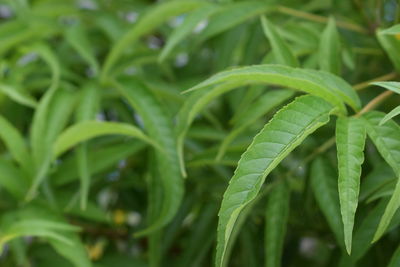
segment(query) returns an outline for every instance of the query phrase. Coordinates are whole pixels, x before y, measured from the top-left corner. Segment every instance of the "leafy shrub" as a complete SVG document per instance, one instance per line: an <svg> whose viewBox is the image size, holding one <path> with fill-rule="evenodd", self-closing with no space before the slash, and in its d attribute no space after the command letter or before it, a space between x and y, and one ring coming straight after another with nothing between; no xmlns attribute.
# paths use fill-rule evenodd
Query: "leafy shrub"
<svg viewBox="0 0 400 267"><path fill-rule="evenodd" d="M1 266L240 266L400 266L399 229L400 182L400 128L398 124L400 83L395 81L400 68L400 8L397 1L290 1L199 1L195 0L149 1L98 1L2 0L0 6L0 110L1 155L0 160L0 226Z"/></svg>

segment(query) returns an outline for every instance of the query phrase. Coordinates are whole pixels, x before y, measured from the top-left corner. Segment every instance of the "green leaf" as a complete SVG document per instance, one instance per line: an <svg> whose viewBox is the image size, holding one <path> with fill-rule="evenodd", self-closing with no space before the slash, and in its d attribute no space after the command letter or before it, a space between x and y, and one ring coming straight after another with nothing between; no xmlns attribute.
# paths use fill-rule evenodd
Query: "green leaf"
<svg viewBox="0 0 400 267"><path fill-rule="evenodd" d="M200 42L204 41L227 30L232 28L252 18L264 13L272 9L272 7L262 2L256 1L243 1L240 2L229 4L219 9L219 11L212 16L209 20L207 27L199 34L198 38Z"/></svg>
<svg viewBox="0 0 400 267"><path fill-rule="evenodd" d="M159 57L159 61L162 62L167 58L179 42L181 42L186 37L194 30L197 25L206 19L211 15L218 10L217 6L210 4L193 11L187 16L181 25L174 29L173 33L169 37L166 44L163 48Z"/></svg>
<svg viewBox="0 0 400 267"><path fill-rule="evenodd" d="M216 266L223 266L226 249L228 242L236 221L241 212L257 195L267 175L294 149L309 135L317 129L328 122L330 113L335 109L328 103L322 99L314 96L304 96L298 98L290 104L279 111L273 118L255 138L241 158L222 200L221 208L219 213L218 236L216 262Z"/></svg>
<svg viewBox="0 0 400 267"><path fill-rule="evenodd" d="M99 136L108 135L124 135L137 138L143 141L156 147L159 147L139 129L135 126L124 123L111 122L89 121L84 121L79 123L78 123L71 126L58 136L53 146L54 156L57 157L66 151L79 143Z"/></svg>
<svg viewBox="0 0 400 267"><path fill-rule="evenodd" d="M370 84L374 85L379 86L394 92L398 94L400 94L400 82L386 81L388 82L374 82Z"/></svg>
<svg viewBox="0 0 400 267"><path fill-rule="evenodd" d="M329 72L336 74L340 74L341 70L341 46L339 34L336 28L336 24L334 19L330 18L328 23L326 27L322 33L318 51L320 69Z"/></svg>
<svg viewBox="0 0 400 267"><path fill-rule="evenodd" d="M400 40L399 40L392 34L387 34L386 35L385 30L377 30L376 33L377 39L388 55L394 66L397 70L400 70Z"/></svg>
<svg viewBox="0 0 400 267"><path fill-rule="evenodd" d="M195 9L205 4L205 2L193 0L175 0L159 4L153 8L152 8L129 30L124 34L112 48L105 60L102 70L101 79L105 80L113 66L123 54L129 46L132 46L139 38L155 29L165 22L168 19L172 17Z"/></svg>
<svg viewBox="0 0 400 267"><path fill-rule="evenodd" d="M396 174L400 174L400 126L393 121L389 121L383 125L379 125L380 121L384 118L385 114L381 112L371 111L363 115L368 135L371 138L377 149L383 158L392 168Z"/></svg>
<svg viewBox="0 0 400 267"><path fill-rule="evenodd" d="M264 94L260 97L247 109L240 113L240 117L237 116L235 126L230 132L223 140L219 149L216 159L219 160L223 157L228 147L234 139L256 121L270 111L287 100L294 95L294 91L282 89L280 90L276 90L270 91Z"/></svg>
<svg viewBox="0 0 400 267"><path fill-rule="evenodd" d="M398 178L395 189L392 196L391 197L389 202L386 207L385 211L380 221L372 242L373 243L380 239L387 229L394 215L400 206L400 178Z"/></svg>
<svg viewBox="0 0 400 267"><path fill-rule="evenodd" d="M299 63L297 59L288 45L283 39L277 31L274 25L265 18L265 16L262 16L261 19L263 30L271 45L272 49L272 53L275 59L276 63L285 65L293 67L298 67Z"/></svg>
<svg viewBox="0 0 400 267"><path fill-rule="evenodd" d="M91 44L88 38L88 34L85 30L82 25L72 25L67 28L64 35L67 41L76 51L88 64L92 69L95 75L97 75L99 71L99 64L96 58Z"/></svg>
<svg viewBox="0 0 400 267"><path fill-rule="evenodd" d="M27 181L19 169L11 163L5 160L0 159L0 188L4 188L7 191L14 197L18 199L22 198L28 188L28 184Z"/></svg>
<svg viewBox="0 0 400 267"><path fill-rule="evenodd" d="M283 86L306 92L321 97L341 109L343 113L346 113L343 101L350 105L354 110L358 110L361 106L360 101L357 95L350 85L338 77L325 72L317 71L306 69L301 69L278 65L254 65L221 72L212 76L208 79L186 91L187 92L197 90L224 82L240 82L241 85L248 84L271 84Z"/></svg>
<svg viewBox="0 0 400 267"><path fill-rule="evenodd" d="M400 24L397 24L391 27L380 31L381 34L384 34L395 35L400 33Z"/></svg>
<svg viewBox="0 0 400 267"><path fill-rule="evenodd" d="M338 192L337 187L337 175L330 165L328 161L323 158L318 158L312 162L310 177L311 181L311 187L314 193L315 198L331 229L334 234L336 239L338 243L342 248L343 244L343 230L340 212L340 208Z"/></svg>
<svg viewBox="0 0 400 267"><path fill-rule="evenodd" d="M363 121L357 118L351 118L341 117L337 119L336 128L336 139L339 175L338 184L340 205L342 218L344 229L344 238L347 252L351 254L352 235L356 211L358 204L359 192L360 186L361 166L364 160L364 155L363 151L365 146L366 132Z"/></svg>
<svg viewBox="0 0 400 267"><path fill-rule="evenodd" d="M88 256L87 250L80 240L78 235L74 233L69 233L64 235L69 238L67 239L72 243L70 244L66 243L56 239L49 239L50 245L61 255L72 263L77 267L88 267L92 266Z"/></svg>
<svg viewBox="0 0 400 267"><path fill-rule="evenodd" d="M26 92L16 87L11 86L6 84L0 84L0 92L2 92L16 102L22 105L24 105L28 107L35 108L37 105L37 101L30 95Z"/></svg>
<svg viewBox="0 0 400 267"><path fill-rule="evenodd" d="M400 114L400 106L399 106L395 108L383 117L381 121L380 120L379 125L382 125L386 123L387 121Z"/></svg>
<svg viewBox="0 0 400 267"><path fill-rule="evenodd" d="M179 167L179 160L177 152L176 137L173 130L172 121L169 117L153 94L144 84L132 79L122 85L115 84L122 96L124 96L136 111L143 121L145 128L149 135L161 148L163 152L156 150L156 160L160 173L160 182L163 188L163 203L161 211L158 215L158 218L147 228L136 235L144 235L159 229L171 221L178 210L180 204L183 196L183 180L180 174Z"/></svg>
<svg viewBox="0 0 400 267"><path fill-rule="evenodd" d="M100 105L100 98L101 98L99 89L93 84L87 84L82 91L79 104L76 113L76 121L81 122L90 120L95 119L95 117ZM87 143L83 143L77 147L76 152L77 163L80 179L81 184L80 193L80 202L82 210L86 209L86 205L88 197L90 184L90 176L88 156L88 152Z"/></svg>
<svg viewBox="0 0 400 267"><path fill-rule="evenodd" d="M17 162L21 165L25 171L30 171L33 166L32 158L31 158L26 142L24 138L16 128L8 121L4 117L0 116L0 137L5 144L8 150Z"/></svg>
<svg viewBox="0 0 400 267"><path fill-rule="evenodd" d="M281 258L282 256L286 230L288 220L290 204L290 190L287 185L284 181L280 181L271 191L267 204L266 210L265 235L265 253L266 257L265 266L272 267L281 267Z"/></svg>
<svg viewBox="0 0 400 267"><path fill-rule="evenodd" d="M387 267L393 267L400 266L400 246L399 246L394 253ZM400 25L396 25L399 26L400 28ZM400 32L400 29L399 30Z"/></svg>

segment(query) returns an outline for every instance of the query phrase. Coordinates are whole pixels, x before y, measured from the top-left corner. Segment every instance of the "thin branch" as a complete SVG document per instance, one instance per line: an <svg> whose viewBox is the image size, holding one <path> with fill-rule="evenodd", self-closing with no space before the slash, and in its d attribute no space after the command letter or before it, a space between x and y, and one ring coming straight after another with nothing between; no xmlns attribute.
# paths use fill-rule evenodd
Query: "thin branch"
<svg viewBox="0 0 400 267"><path fill-rule="evenodd" d="M372 85L370 84L374 82L375 82L392 80L393 79L397 77L397 73L396 72L392 72L378 77L371 80L366 81L355 85L352 87L356 90L361 90L366 88Z"/></svg>
<svg viewBox="0 0 400 267"><path fill-rule="evenodd" d="M277 8L278 12L296 17L301 18L312 21L325 24L328 22L328 18L321 16L301 11L283 6L280 6ZM364 34L368 34L368 30L367 30L360 26L351 22L337 21L336 24L339 27L348 30Z"/></svg>
<svg viewBox="0 0 400 267"><path fill-rule="evenodd" d="M387 98L394 93L391 91L385 91L373 99L360 111L356 114L353 116L358 117L367 112L371 110L377 106L381 103Z"/></svg>

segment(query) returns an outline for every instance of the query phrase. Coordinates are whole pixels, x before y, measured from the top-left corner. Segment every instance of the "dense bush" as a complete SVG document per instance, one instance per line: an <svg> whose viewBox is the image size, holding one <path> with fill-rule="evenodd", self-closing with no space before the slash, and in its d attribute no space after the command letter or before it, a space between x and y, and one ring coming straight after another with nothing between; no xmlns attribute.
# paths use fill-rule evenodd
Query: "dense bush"
<svg viewBox="0 0 400 267"><path fill-rule="evenodd" d="M400 266L400 211L400 182L400 128L398 124L400 83L396 82L400 65L400 8L397 0L307 0L211 1L189 0L157 1L135 0L0 0L0 226L1 266L99 266L324 266Z"/></svg>

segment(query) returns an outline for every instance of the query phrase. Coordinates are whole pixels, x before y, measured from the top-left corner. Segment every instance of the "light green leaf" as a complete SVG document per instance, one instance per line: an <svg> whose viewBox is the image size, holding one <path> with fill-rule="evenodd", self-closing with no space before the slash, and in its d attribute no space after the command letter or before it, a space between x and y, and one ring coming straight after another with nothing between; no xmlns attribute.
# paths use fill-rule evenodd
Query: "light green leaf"
<svg viewBox="0 0 400 267"><path fill-rule="evenodd" d="M183 180L180 174L179 167L179 160L177 152L176 138L172 124L172 119L168 117L168 113L163 110L162 106L149 89L144 84L132 79L121 85L116 83L115 85L123 97L124 96L136 111L143 121L145 128L149 135L161 148L163 152L156 150L156 160L160 173L159 178L163 188L163 199L162 208L156 220L147 228L136 235L144 235L150 233L159 229L172 220L179 208L183 195Z"/></svg>
<svg viewBox="0 0 400 267"><path fill-rule="evenodd" d="M341 70L341 46L339 34L337 30L335 20L331 17L326 27L322 33L318 52L320 69L329 72L336 74L340 74Z"/></svg>
<svg viewBox="0 0 400 267"><path fill-rule="evenodd" d="M88 255L87 250L81 241L76 233L65 233L65 235L71 243L71 244L66 243L56 239L50 239L48 240L51 246L61 255L72 263L77 267L91 267L92 265Z"/></svg>
<svg viewBox="0 0 400 267"><path fill-rule="evenodd" d="M294 91L282 89L280 90L276 90L270 91L266 93L261 96L244 111L240 112L240 116L236 118L235 126L223 140L219 149L216 160L219 160L223 157L228 147L234 139L256 121L270 111L287 100L294 95Z"/></svg>
<svg viewBox="0 0 400 267"><path fill-rule="evenodd" d="M387 267L395 267L400 266L400 246L399 246L394 253ZM399 27L400 28L400 26L400 25L396 25L399 26ZM399 32L400 30L399 28Z"/></svg>
<svg viewBox="0 0 400 267"><path fill-rule="evenodd" d="M219 11L210 18L207 27L200 33L198 38L200 42L204 41L246 21L253 17L255 17L268 11L269 10L273 10L271 6L259 1L244 1L240 2L229 4L218 10Z"/></svg>
<svg viewBox="0 0 400 267"><path fill-rule="evenodd" d="M379 86L394 92L398 94L400 94L400 82L387 81L385 82L374 82L370 84L374 85Z"/></svg>
<svg viewBox="0 0 400 267"><path fill-rule="evenodd" d="M99 65L94 52L91 44L88 38L88 34L83 27L83 25L72 25L67 28L64 35L67 41L76 51L88 64L92 69L96 76L99 71Z"/></svg>
<svg viewBox="0 0 400 267"><path fill-rule="evenodd" d="M386 34L385 30L377 30L376 33L377 39L388 55L393 64L397 70L400 70L400 40L399 40L392 34Z"/></svg>
<svg viewBox="0 0 400 267"><path fill-rule="evenodd" d="M29 107L34 108L37 106L37 101L30 95L26 92L18 88L8 85L4 84L0 84L0 92L1 92L5 94L13 100L18 103Z"/></svg>
<svg viewBox="0 0 400 267"><path fill-rule="evenodd" d="M111 122L89 121L84 121L68 127L64 132L60 134L54 143L53 148L53 152L55 157L59 156L66 151L79 143L95 137L106 135L124 135L137 138L156 147L158 146L139 129L135 126L123 123Z"/></svg>
<svg viewBox="0 0 400 267"><path fill-rule="evenodd" d="M27 181L19 169L11 163L5 160L0 159L0 188L3 188L11 194L16 199L22 198L28 188L28 184Z"/></svg>
<svg viewBox="0 0 400 267"><path fill-rule="evenodd" d="M396 174L400 174L400 126L393 121L389 121L383 125L379 125L380 121L384 118L385 114L381 112L372 111L367 113L363 116L367 130L368 136L371 138L377 149L383 158L392 168Z"/></svg>
<svg viewBox="0 0 400 267"><path fill-rule="evenodd" d="M265 253L266 257L265 266L270 267L281 267L281 260L287 225L289 213L290 203L290 190L285 182L286 181L280 181L271 191L267 204L266 210L265 235Z"/></svg>
<svg viewBox="0 0 400 267"><path fill-rule="evenodd" d="M340 213L340 208L338 192L337 187L337 175L330 165L329 162L322 158L318 158L312 162L310 177L311 181L311 187L314 193L315 198L331 229L334 234L337 241L340 246L343 247L343 230L341 218Z"/></svg>
<svg viewBox="0 0 400 267"><path fill-rule="evenodd" d="M100 105L100 97L101 99L99 88L96 87L95 84L87 84L82 91L79 104L76 113L76 121L81 122L90 120L95 119L95 117ZM81 186L80 191L80 202L82 210L86 209L86 205L88 197L90 184L90 176L88 156L88 152L87 143L83 143L77 147L76 152L77 163L80 179Z"/></svg>
<svg viewBox="0 0 400 267"><path fill-rule="evenodd" d="M216 266L224 266L225 254L228 242L236 221L241 212L257 195L268 174L294 149L309 135L317 129L329 121L329 116L335 109L328 103L322 99L314 96L304 96L298 98L290 104L280 110L273 118L260 132L255 138L241 158L222 200L221 208L219 213L218 238L216 260Z"/></svg>
<svg viewBox="0 0 400 267"><path fill-rule="evenodd" d="M373 243L379 240L383 235L389 226L392 219L394 215L400 206L400 177L397 181L395 189L392 196L391 197L389 202L386 207L385 211L380 221L372 242Z"/></svg>
<svg viewBox="0 0 400 267"><path fill-rule="evenodd" d="M391 27L380 31L381 34L384 34L395 35L400 33L400 24L397 24Z"/></svg>
<svg viewBox="0 0 400 267"><path fill-rule="evenodd" d="M4 117L0 116L0 137L6 146L8 150L17 162L27 171L31 170L33 166L32 158L31 158L26 142L24 138L16 128L8 121Z"/></svg>
<svg viewBox="0 0 400 267"><path fill-rule="evenodd" d="M363 151L365 146L366 132L363 121L357 118L351 118L341 117L337 119L336 128L336 138L339 176L338 183L340 205L342 218L344 229L344 238L347 252L351 255L352 236L356 210L358 205L359 191L360 186L361 166L364 160L364 155Z"/></svg>
<svg viewBox="0 0 400 267"><path fill-rule="evenodd" d="M400 106L399 106L395 108L383 117L381 121L380 120L379 125L382 125L386 123L387 121L400 114Z"/></svg>
<svg viewBox="0 0 400 267"><path fill-rule="evenodd" d="M273 55L275 59L276 63L285 65L298 68L299 64L297 59L288 45L283 39L277 31L274 25L265 18L265 16L262 16L261 19L263 30L271 45Z"/></svg>
<svg viewBox="0 0 400 267"><path fill-rule="evenodd" d="M207 5L197 9L190 13L185 19L182 24L175 29L169 37L166 44L163 48L159 57L160 62L164 61L170 54L178 43L180 42L194 30L197 25L206 19L212 14L218 10L217 6L213 5Z"/></svg>
<svg viewBox="0 0 400 267"><path fill-rule="evenodd" d="M133 27L124 34L112 48L105 60L102 70L101 79L105 80L113 66L123 54L129 46L131 46L142 36L152 31L163 23L168 19L172 17L192 10L202 6L206 2L193 0L175 0L162 3L149 10Z"/></svg>
<svg viewBox="0 0 400 267"><path fill-rule="evenodd" d="M361 106L360 101L357 95L350 85L338 77L328 73L319 71L305 69L301 69L278 65L254 65L221 72L214 75L208 79L186 91L187 92L197 90L224 82L240 82L241 85L246 84L261 84L265 83L283 86L306 92L320 97L337 106L345 113L345 109L343 101L350 105L354 110L358 110Z"/></svg>

